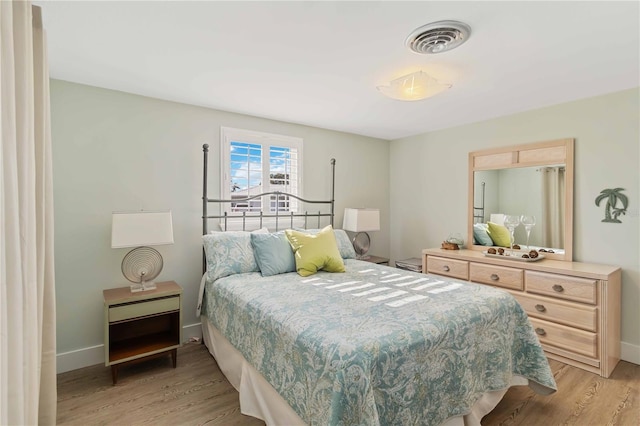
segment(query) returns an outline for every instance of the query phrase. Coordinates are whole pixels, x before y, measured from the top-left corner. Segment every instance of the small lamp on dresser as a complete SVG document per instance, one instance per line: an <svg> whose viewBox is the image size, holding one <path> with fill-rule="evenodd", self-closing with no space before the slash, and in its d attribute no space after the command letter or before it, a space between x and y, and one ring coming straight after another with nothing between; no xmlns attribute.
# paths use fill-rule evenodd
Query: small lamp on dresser
<svg viewBox="0 0 640 426"><path fill-rule="evenodd" d="M136 247L123 258L122 265L122 274L133 283L130 287L132 292L137 292L157 289L153 281L159 274L163 267L163 259L159 252L148 246L174 244L171 211L139 211L135 212L112 212L112 237L111 248Z"/></svg>
<svg viewBox="0 0 640 426"><path fill-rule="evenodd" d="M380 230L380 220L379 209L369 208L345 208L343 223L343 230L350 231L356 233L352 241L358 259L364 260L369 257L367 253L370 247L370 238L367 232Z"/></svg>

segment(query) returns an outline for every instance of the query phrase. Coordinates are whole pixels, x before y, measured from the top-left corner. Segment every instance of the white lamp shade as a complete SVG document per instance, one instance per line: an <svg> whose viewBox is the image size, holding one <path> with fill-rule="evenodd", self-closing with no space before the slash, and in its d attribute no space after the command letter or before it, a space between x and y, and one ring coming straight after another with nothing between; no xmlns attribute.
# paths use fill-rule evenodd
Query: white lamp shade
<svg viewBox="0 0 640 426"><path fill-rule="evenodd" d="M504 225L505 215L506 214L493 214L493 212L490 216L490 222L494 223L498 225Z"/></svg>
<svg viewBox="0 0 640 426"><path fill-rule="evenodd" d="M380 228L380 220L379 209L367 208L345 208L343 223L343 229L348 231L359 232L378 231Z"/></svg>
<svg viewBox="0 0 640 426"><path fill-rule="evenodd" d="M139 212L113 212L112 217L112 237L111 248L117 248L173 244L173 239L172 216L171 211L141 211Z"/></svg>

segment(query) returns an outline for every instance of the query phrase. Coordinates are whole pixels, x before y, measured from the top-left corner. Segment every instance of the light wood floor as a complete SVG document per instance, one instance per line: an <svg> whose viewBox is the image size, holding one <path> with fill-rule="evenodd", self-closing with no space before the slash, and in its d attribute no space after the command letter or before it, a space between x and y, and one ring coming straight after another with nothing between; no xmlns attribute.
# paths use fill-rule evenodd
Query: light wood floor
<svg viewBox="0 0 640 426"><path fill-rule="evenodd" d="M121 367L118 384L113 387L109 368L102 365L92 366L58 375L58 425L265 425L262 421L243 415L239 412L238 394L226 380L204 346L199 344L188 344L178 350L178 366L173 370L169 356ZM550 361L559 390L551 396L539 396L527 387L515 387L509 390L499 405L483 419L482 425L614 425L633 426L640 425L640 366L622 361L609 379L554 361Z"/></svg>

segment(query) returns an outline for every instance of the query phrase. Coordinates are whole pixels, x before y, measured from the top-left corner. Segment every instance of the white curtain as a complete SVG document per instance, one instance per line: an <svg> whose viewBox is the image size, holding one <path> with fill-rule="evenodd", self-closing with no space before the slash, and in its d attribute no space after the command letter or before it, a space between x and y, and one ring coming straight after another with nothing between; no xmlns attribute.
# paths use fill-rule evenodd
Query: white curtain
<svg viewBox="0 0 640 426"><path fill-rule="evenodd" d="M546 247L564 248L564 236L565 214L564 204L565 196L565 168L556 166L554 167L543 167L539 169L542 176L542 210L544 216L542 222L542 245Z"/></svg>
<svg viewBox="0 0 640 426"><path fill-rule="evenodd" d="M0 268L0 425L17 425L56 424L55 301L53 247L52 157L51 149L49 97L49 79L45 40L40 10L26 1L0 1Z"/></svg>

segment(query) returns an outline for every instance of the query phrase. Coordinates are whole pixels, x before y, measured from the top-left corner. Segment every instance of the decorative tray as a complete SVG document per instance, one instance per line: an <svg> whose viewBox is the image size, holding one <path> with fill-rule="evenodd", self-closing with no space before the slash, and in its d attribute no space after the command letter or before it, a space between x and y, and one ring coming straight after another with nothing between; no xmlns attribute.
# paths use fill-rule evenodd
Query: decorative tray
<svg viewBox="0 0 640 426"><path fill-rule="evenodd" d="M546 257L540 253L537 258L523 258L522 255L530 252L524 251L518 251L514 250L514 255L513 256L506 254L510 252L510 249L505 249L505 254L501 255L496 253L497 254L491 254L486 251L482 251L485 256L515 261L528 262L535 262L543 259Z"/></svg>

